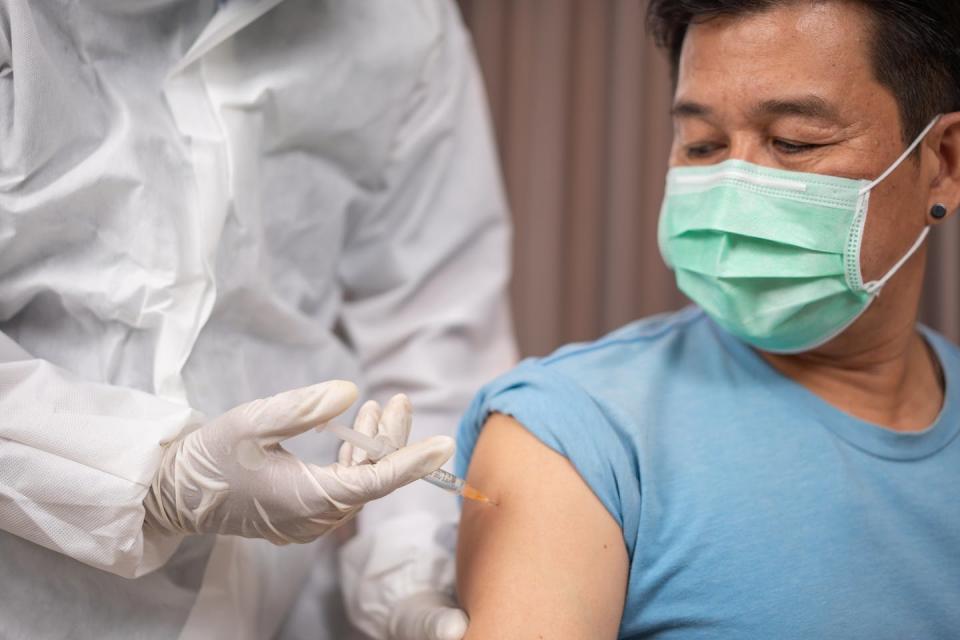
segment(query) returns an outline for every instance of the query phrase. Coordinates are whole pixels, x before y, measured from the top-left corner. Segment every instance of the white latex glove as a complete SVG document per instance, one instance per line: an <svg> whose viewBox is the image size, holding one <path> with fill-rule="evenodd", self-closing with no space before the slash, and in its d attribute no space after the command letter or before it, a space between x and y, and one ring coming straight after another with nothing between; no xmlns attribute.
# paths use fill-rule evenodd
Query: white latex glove
<svg viewBox="0 0 960 640"><path fill-rule="evenodd" d="M412 640L416 639L435 640L463 640L468 628L468 618L465 612L458 607L453 597L438 591L422 593L397 603L390 621L390 639L395 640Z"/></svg>
<svg viewBox="0 0 960 640"><path fill-rule="evenodd" d="M276 544L309 542L349 520L366 502L376 499L439 468L453 453L453 440L442 435L411 446L404 446L409 433L410 403L403 395L393 399L378 424L379 408L371 402L359 413L356 427L375 437L385 437L402 448L373 464L344 445L337 463L323 467L305 463L281 447L280 441L324 424L347 409L357 397L357 389L351 382L333 381L291 391L241 405L168 445L144 503L146 510L145 526L176 533L214 533L266 539Z"/></svg>
<svg viewBox="0 0 960 640"><path fill-rule="evenodd" d="M348 543L341 552L341 576L348 615L355 626L376 640L462 640L467 631L468 617L457 605L455 597L455 561L456 523L442 521L429 512L419 512L382 523L373 531L364 533Z"/></svg>

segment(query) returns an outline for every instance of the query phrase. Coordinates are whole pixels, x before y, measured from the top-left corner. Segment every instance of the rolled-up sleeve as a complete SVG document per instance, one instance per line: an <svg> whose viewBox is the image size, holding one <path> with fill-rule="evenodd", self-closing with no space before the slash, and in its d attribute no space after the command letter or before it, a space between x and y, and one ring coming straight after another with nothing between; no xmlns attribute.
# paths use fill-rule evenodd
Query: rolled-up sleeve
<svg viewBox="0 0 960 640"><path fill-rule="evenodd" d="M628 550L632 556L636 543L640 498L640 480L635 452L626 442L624 427L610 409L595 399L573 379L534 360L527 360L514 370L490 383L479 392L460 423L455 469L458 475L464 476L483 427L490 414L499 413L513 418L544 444L569 460L581 477L621 527Z"/></svg>
<svg viewBox="0 0 960 640"><path fill-rule="evenodd" d="M162 447L197 422L198 417L191 409L139 391L83 381L46 361L32 358L7 337L0 333L0 529L100 569L126 577L136 577L157 568L173 553L181 538L143 530L144 516L143 500L160 461Z"/></svg>

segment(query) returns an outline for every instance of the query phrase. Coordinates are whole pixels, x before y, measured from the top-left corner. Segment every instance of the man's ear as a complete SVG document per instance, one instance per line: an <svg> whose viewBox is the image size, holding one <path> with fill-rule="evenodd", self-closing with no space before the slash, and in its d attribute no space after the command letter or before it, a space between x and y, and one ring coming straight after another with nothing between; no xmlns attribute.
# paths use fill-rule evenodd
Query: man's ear
<svg viewBox="0 0 960 640"><path fill-rule="evenodd" d="M930 198L927 209L930 213L936 205L943 205L947 211L947 215L939 218L928 212L928 223L940 223L960 210L960 111L943 115L937 125L931 132L931 141L939 163L939 170L931 184Z"/></svg>

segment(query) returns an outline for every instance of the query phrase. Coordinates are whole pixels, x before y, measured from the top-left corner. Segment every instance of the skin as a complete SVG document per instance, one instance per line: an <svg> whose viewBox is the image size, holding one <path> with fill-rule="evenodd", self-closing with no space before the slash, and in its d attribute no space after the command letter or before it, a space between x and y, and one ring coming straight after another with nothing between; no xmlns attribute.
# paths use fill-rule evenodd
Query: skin
<svg viewBox="0 0 960 640"><path fill-rule="evenodd" d="M484 427L473 456L467 479L499 504L495 506L464 502L460 525L457 560L459 597L471 620L466 640L513 639L599 640L616 637L625 596L628 564L627 553L620 528L566 459L545 446L518 423L508 416L493 415Z"/></svg>
<svg viewBox="0 0 960 640"><path fill-rule="evenodd" d="M799 2L758 14L729 19L721 17L690 28L681 55L675 105L675 137L670 160L672 166L706 165L734 158L769 167L871 180L879 176L905 149L898 106L891 92L875 80L869 57L870 17L857 3L839 2ZM511 418L495 415L487 422L473 456L467 480L501 503L498 507L464 504L457 563L459 596L472 621L468 639L615 638L624 600L628 563L620 528L568 462L534 438ZM816 351L792 356L761 354L773 367L841 410L884 428L912 432L932 425L942 405L944 392L935 358L915 329L926 251L922 248L888 283L878 301L842 335ZM946 114L922 143L919 152L872 192L861 265L866 281L881 277L909 248L925 225L940 224L928 215L934 203L943 203L951 212L960 208L960 113Z"/></svg>

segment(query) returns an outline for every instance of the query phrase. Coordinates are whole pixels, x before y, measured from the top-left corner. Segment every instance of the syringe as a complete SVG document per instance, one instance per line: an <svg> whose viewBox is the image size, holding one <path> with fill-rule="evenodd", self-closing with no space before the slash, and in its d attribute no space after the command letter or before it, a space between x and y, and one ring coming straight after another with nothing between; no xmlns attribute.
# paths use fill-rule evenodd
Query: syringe
<svg viewBox="0 0 960 640"><path fill-rule="evenodd" d="M374 462L387 455L397 450L397 448L382 440L378 440L343 425L327 425L324 430L332 433L341 439L367 452ZM496 505L496 503L477 490L470 486L462 479L444 470L440 469L429 474L422 479L440 488L465 498L489 504Z"/></svg>

